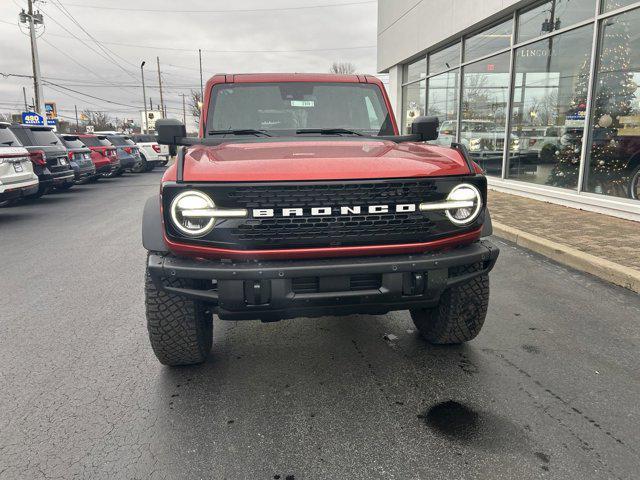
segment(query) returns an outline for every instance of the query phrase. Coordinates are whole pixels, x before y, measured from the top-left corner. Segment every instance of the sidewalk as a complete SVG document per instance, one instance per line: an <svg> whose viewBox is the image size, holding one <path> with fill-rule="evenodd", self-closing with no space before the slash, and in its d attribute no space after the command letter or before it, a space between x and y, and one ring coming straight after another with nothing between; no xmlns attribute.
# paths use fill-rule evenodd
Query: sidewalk
<svg viewBox="0 0 640 480"><path fill-rule="evenodd" d="M640 293L640 223L620 219L604 215L575 209L490 190L489 195L489 206L494 226L494 235L507 239L571 267L587 272L611 282Z"/></svg>

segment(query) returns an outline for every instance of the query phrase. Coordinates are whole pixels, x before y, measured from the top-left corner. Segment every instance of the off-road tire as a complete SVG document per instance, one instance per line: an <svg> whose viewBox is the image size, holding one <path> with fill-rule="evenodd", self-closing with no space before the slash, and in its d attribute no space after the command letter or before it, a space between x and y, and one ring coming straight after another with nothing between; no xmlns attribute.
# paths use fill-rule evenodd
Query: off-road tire
<svg viewBox="0 0 640 480"><path fill-rule="evenodd" d="M145 170L145 172L149 172L153 171L156 165L156 163L154 162L147 162Z"/></svg>
<svg viewBox="0 0 640 480"><path fill-rule="evenodd" d="M142 173L146 172L148 167L148 163L146 159L142 154L141 157L141 161L132 167L131 170L132 173Z"/></svg>
<svg viewBox="0 0 640 480"><path fill-rule="evenodd" d="M170 366L192 365L204 362L207 358L210 352L212 344L212 317L203 304L183 296L173 294L157 288L147 270L145 286L145 296L147 327L151 345L156 356L162 364ZM185 279L164 279L167 285L178 287L189 288L193 287L190 281Z"/></svg>
<svg viewBox="0 0 640 480"><path fill-rule="evenodd" d="M480 332L486 317L489 300L489 275L483 275L473 279L467 283L450 288L443 293L438 306L428 309L411 310L411 316L416 327L424 339L433 344L460 344L474 339Z"/></svg>

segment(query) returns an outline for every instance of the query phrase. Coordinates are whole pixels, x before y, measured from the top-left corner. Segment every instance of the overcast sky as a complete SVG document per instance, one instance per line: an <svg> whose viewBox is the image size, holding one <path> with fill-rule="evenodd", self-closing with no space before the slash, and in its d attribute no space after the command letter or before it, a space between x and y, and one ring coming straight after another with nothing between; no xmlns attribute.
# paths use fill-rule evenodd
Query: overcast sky
<svg viewBox="0 0 640 480"><path fill-rule="evenodd" d="M198 47L203 50L203 68L205 80L216 72L326 72L333 61L354 62L359 72L375 73L376 51L376 0L239 0L235 1L175 0L48 0L37 2L37 8L43 11L46 27L38 42L43 79L58 85L44 85L44 100L57 102L60 115L72 118L74 108L107 111L114 117L139 119L138 110L143 106L139 64L144 60L147 92L155 104L159 102L156 56L160 57L168 115L182 116L181 93L188 93L191 88L199 89ZM0 36L1 42L0 68L0 112L20 112L23 108L22 86L26 86L29 102L33 94L32 79L3 76L7 74L32 75L29 39L18 27L18 13L27 4L26 0L0 0ZM64 89L71 89L122 104L115 105ZM74 20L107 49L106 53L76 24Z"/></svg>

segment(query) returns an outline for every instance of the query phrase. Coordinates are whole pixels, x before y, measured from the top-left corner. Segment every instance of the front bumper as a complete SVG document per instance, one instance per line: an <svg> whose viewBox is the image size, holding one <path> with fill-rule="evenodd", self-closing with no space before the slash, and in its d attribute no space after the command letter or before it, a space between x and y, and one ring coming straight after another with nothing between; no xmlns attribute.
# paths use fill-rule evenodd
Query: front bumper
<svg viewBox="0 0 640 480"><path fill-rule="evenodd" d="M150 276L157 287L171 293L186 296L209 304L222 320L261 319L265 321L303 316L341 315L357 313L382 314L392 311L436 306L441 295L447 288L467 282L477 276L486 274L494 267L500 250L488 240L481 240L470 245L445 252L377 257L312 260L296 260L236 263L191 259L159 254L150 254L147 265ZM192 279L193 286L187 288L177 287L175 282L167 279Z"/></svg>

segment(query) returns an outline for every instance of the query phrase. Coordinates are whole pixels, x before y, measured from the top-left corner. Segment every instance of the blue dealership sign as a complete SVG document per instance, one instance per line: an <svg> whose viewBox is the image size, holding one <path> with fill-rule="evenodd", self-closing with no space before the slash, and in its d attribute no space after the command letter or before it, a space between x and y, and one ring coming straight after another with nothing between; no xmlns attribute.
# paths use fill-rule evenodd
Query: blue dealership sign
<svg viewBox="0 0 640 480"><path fill-rule="evenodd" d="M34 112L22 112L22 124L29 125L37 125L41 126L45 125L44 117Z"/></svg>

